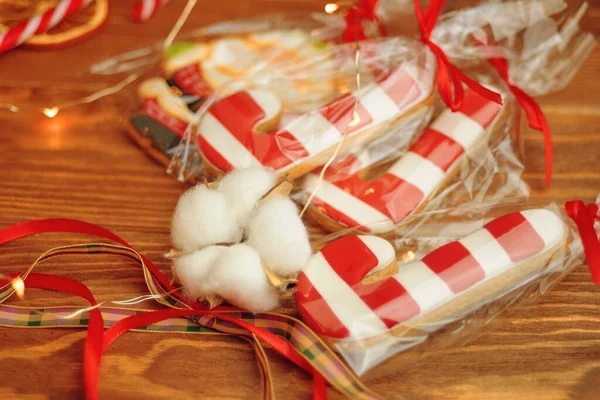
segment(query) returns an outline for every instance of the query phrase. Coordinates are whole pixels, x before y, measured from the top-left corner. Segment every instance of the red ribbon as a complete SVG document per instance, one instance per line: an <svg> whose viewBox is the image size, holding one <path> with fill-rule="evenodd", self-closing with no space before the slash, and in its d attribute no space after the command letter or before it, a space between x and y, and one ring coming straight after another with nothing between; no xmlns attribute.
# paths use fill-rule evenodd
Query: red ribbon
<svg viewBox="0 0 600 400"><path fill-rule="evenodd" d="M367 38L363 25L363 21L373 21L377 26L381 36L386 36L386 32L376 11L377 0L359 0L358 3L351 7L345 16L346 28L342 35L342 42L347 43L357 40L363 40Z"/></svg>
<svg viewBox="0 0 600 400"><path fill-rule="evenodd" d="M325 380L297 352L289 343L272 333L249 323L224 314L219 314L214 311L202 310L203 306L197 303L188 303L194 310L167 309L130 317L120 321L105 332L101 313L97 308L91 311L84 354L84 379L86 390L86 397L91 400L98 400L98 381L101 356L109 345L121 335L131 329L152 323L184 315L212 315L220 319L232 322L244 328L269 344L278 352L313 375L314 381L314 399L327 399ZM41 233L56 232L66 232L84 234L105 238L131 248L134 248L121 238L108 230L97 225L73 219L46 219L16 224L0 230L0 245L21 238ZM93 305L97 304L91 292L84 284L68 278L50 275L31 273L26 280L26 286L32 288L40 288L73 294L86 299ZM159 282L169 291L174 290L166 276L149 260L142 256L143 261ZM226 307L221 309L237 310L234 308Z"/></svg>
<svg viewBox="0 0 600 400"><path fill-rule="evenodd" d="M419 0L414 0L415 13L418 21L421 33L421 40L429 47L436 57L438 66L437 77L438 90L443 101L452 111L458 111L463 107L464 93L463 83L481 96L489 100L499 104L503 103L501 96L497 93L490 90L468 77L452 64L441 48L431 41L430 37L442 8L445 0L430 0L424 14L423 13Z"/></svg>
<svg viewBox="0 0 600 400"><path fill-rule="evenodd" d="M565 203L565 208L566 214L576 223L582 241L587 262L593 280L595 284L600 284L600 243L594 225L595 218L600 221L598 214L598 205L592 203L586 206L581 199L577 201L569 201Z"/></svg>
<svg viewBox="0 0 600 400"><path fill-rule="evenodd" d="M98 380L100 360L102 353L102 345L104 333L104 323L102 315L99 309L95 307L90 313L87 331L87 336L84 347L84 380L86 397L91 400L96 400L98 395ZM34 288L50 290L74 295L85 299L89 301L91 305L96 305L97 303L89 288L81 282L68 278L54 275L37 273L30 273L26 280L27 288ZM6 275L14 278L20 274L17 273L10 273ZM2 284L8 283L1 280Z"/></svg>
<svg viewBox="0 0 600 400"><path fill-rule="evenodd" d="M545 117L541 109L534 99L518 87L510 84L508 63L505 58L497 57L493 57L488 60L497 70L500 76L505 82L520 104L526 114L530 128L543 132L545 150L546 168L546 183L550 187L552 168L552 162L553 156L550 130Z"/></svg>

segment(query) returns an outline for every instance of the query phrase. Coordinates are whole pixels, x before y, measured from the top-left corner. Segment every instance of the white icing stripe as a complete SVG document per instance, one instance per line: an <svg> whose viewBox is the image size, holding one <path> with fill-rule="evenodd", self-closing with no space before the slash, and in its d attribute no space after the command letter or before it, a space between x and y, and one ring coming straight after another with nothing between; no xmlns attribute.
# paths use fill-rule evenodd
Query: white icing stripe
<svg viewBox="0 0 600 400"><path fill-rule="evenodd" d="M513 263L504 249L488 230L484 229L479 229L458 241L469 251L485 272L485 278L491 278L506 271L512 267Z"/></svg>
<svg viewBox="0 0 600 400"><path fill-rule="evenodd" d="M246 147L241 144L209 111L203 118L198 129L199 134L225 159L236 169L258 166L261 166L261 164Z"/></svg>
<svg viewBox="0 0 600 400"><path fill-rule="evenodd" d="M484 128L476 122L461 112L453 112L447 108L429 127L451 138L462 146L466 151L480 138L484 131Z"/></svg>
<svg viewBox="0 0 600 400"><path fill-rule="evenodd" d="M295 119L283 128L290 133L307 151L311 155L316 154L333 145L340 139L341 135L337 127L330 123L323 115L318 112L311 112Z"/></svg>
<svg viewBox="0 0 600 400"><path fill-rule="evenodd" d="M42 16L43 15L38 15L30 19L25 29L19 38L17 46L18 45L19 45L31 38L31 37L35 32L39 26Z"/></svg>
<svg viewBox="0 0 600 400"><path fill-rule="evenodd" d="M424 194L424 198L431 194L435 187L443 180L445 175L444 171L432 162L413 152L409 151L387 171L389 173L412 184L420 190Z"/></svg>
<svg viewBox="0 0 600 400"><path fill-rule="evenodd" d="M376 257L378 261L378 265L370 271L370 273L384 268L392 264L396 259L395 251L392 245L386 240L376 236L368 236L360 235L362 236L357 236L363 243Z"/></svg>
<svg viewBox="0 0 600 400"><path fill-rule="evenodd" d="M323 201L362 225L367 225L374 232L383 232L388 231L394 228L394 224L386 215L336 186L324 179L321 184L317 189L316 196ZM309 174L304 181L303 186L305 191L311 193L316 189L319 178L316 174ZM379 222L376 224L372 223Z"/></svg>
<svg viewBox="0 0 600 400"><path fill-rule="evenodd" d="M327 262L320 252L313 256L306 267L303 271L306 276L310 281L336 316L344 325L349 331L352 338L358 340L374 336L386 332L388 329L375 313L362 300L337 274Z"/></svg>
<svg viewBox="0 0 600 400"><path fill-rule="evenodd" d="M391 118L398 114L399 110L397 106L379 85L372 85L360 91L356 97L359 99L360 104L364 107L371 116L374 124Z"/></svg>
<svg viewBox="0 0 600 400"><path fill-rule="evenodd" d="M420 314L424 314L442 304L455 295L442 279L426 265L422 261L417 261L400 267L399 271L393 276L406 290L411 297L416 301L420 308Z"/></svg>
<svg viewBox="0 0 600 400"><path fill-rule="evenodd" d="M257 126L267 121L270 121L281 115L282 109L282 105L280 100L271 92L263 90L249 90L248 93L253 100L264 112L265 116L262 120L257 123Z"/></svg>
<svg viewBox="0 0 600 400"><path fill-rule="evenodd" d="M565 226L561 219L553 212L543 209L535 209L523 211L520 213L526 218L543 240L545 245L545 249L555 246L561 239L564 235Z"/></svg>
<svg viewBox="0 0 600 400"><path fill-rule="evenodd" d="M69 2L67 1L63 1L59 3L55 9L53 14L49 22L49 28L53 27L57 24L63 19L67 9L69 6Z"/></svg>

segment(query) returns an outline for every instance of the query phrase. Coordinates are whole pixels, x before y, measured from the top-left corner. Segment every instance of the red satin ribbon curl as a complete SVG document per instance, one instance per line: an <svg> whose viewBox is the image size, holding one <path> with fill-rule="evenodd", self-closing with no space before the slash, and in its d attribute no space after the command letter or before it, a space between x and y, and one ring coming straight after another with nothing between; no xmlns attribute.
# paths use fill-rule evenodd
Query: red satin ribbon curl
<svg viewBox="0 0 600 400"><path fill-rule="evenodd" d="M359 0L358 3L350 8L345 17L346 27L342 35L342 43L348 43L357 40L365 40L367 37L364 30L363 21L373 21L377 26L381 36L386 36L386 32L379 17L376 13L377 0Z"/></svg>
<svg viewBox="0 0 600 400"><path fill-rule="evenodd" d="M430 38L445 0L430 0L426 9L425 13L423 13L419 0L414 0L415 13L421 32L421 40L431 49L437 60L437 78L438 90L443 101L452 111L458 111L462 109L464 98L464 92L463 83L481 96L489 100L499 104L503 103L501 96L497 93L490 90L468 77L452 64L441 48L431 41Z"/></svg>
<svg viewBox="0 0 600 400"><path fill-rule="evenodd" d="M509 76L509 67L506 59L499 57L492 57L487 60L494 66L513 94L525 112L528 120L528 123L531 128L542 132L544 139L546 166L546 183L550 187L552 168L553 153L552 148L551 135L549 127L545 117L540 107L531 96L518 87L511 84Z"/></svg>
<svg viewBox="0 0 600 400"><path fill-rule="evenodd" d="M585 205L582 200L576 201L569 201L565 203L565 213L576 223L582 241L587 262L594 284L600 284L600 243L594 225L595 218L600 221L598 214L598 205L594 204Z"/></svg>
<svg viewBox="0 0 600 400"><path fill-rule="evenodd" d="M287 341L270 332L242 320L237 319L225 314L218 314L216 310L240 310L232 307L217 308L211 311L203 309L203 305L196 303L188 303L194 310L167 309L129 317L120 321L105 332L102 315L98 309L91 310L84 353L84 378L86 397L90 400L98 400L98 382L101 357L111 343L128 330L175 317L198 315L212 315L220 319L234 323L252 333L270 345L285 357L313 375L314 383L314 391L313 395L315 399L327 399L325 381L318 371L314 370ZM100 226L82 221L71 219L47 219L26 222L10 226L0 230L0 245L21 238L41 233L62 232L85 234L108 239L128 247L134 248L117 235ZM89 289L82 283L68 278L52 275L31 273L26 280L26 287L46 289L76 295L85 299L95 306L96 301ZM144 262L155 277L168 291L174 290L166 276L149 260L142 256ZM19 274L7 274L14 277Z"/></svg>

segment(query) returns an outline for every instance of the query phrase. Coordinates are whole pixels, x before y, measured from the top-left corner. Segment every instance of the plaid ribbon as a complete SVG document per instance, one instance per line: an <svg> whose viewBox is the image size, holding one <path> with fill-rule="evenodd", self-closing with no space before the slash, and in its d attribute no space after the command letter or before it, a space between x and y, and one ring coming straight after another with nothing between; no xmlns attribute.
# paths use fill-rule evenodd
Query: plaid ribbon
<svg viewBox="0 0 600 400"><path fill-rule="evenodd" d="M213 311L251 324L284 339L318 372L333 386L348 397L359 399L378 399L379 397L365 386L360 381L338 357L314 332L298 319L285 315L270 313L254 314L226 307L219 307ZM133 260L141 266L145 281L151 294L157 296L156 301L168 307L178 309L193 309L180 296L164 286L159 278L147 266L143 256L134 249L126 246L101 243L79 244L54 248L44 253L26 270L18 275L24 282L37 264L47 259L70 254L87 254L91 255L110 254L123 256ZM272 393L268 363L258 338L245 329L232 322L218 318L218 314L195 316L191 320L179 318L165 321L147 326L144 330L153 331L183 331L197 333L225 333L253 339L264 383L268 392ZM79 316L78 321L69 321L59 315L66 315L71 308L63 308L36 310L3 306L0 316L1 325L19 327L36 327L83 326L87 324L86 313ZM120 320L147 312L147 310L104 308L103 313L106 317L107 324L113 324ZM15 290L9 282L0 288L0 304L14 294ZM193 322L201 328L196 332L189 326Z"/></svg>

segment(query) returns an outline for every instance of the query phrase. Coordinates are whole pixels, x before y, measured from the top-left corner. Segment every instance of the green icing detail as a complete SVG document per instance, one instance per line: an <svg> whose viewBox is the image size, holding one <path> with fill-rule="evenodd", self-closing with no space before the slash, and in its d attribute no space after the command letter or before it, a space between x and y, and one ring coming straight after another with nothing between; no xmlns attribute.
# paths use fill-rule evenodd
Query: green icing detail
<svg viewBox="0 0 600 400"><path fill-rule="evenodd" d="M327 48L329 46L327 42L316 40L314 41L313 42L313 47L319 50L323 50Z"/></svg>
<svg viewBox="0 0 600 400"><path fill-rule="evenodd" d="M168 47L164 52L164 57L169 59L177 56L178 55L195 47L199 44L196 43L186 42L178 42L180 43L175 43Z"/></svg>

